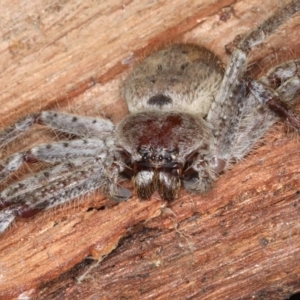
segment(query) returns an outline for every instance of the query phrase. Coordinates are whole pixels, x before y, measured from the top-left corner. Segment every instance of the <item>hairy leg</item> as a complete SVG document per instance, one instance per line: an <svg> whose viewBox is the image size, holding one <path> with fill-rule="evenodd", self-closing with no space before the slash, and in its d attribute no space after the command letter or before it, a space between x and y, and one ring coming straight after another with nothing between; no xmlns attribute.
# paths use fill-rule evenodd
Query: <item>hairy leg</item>
<svg viewBox="0 0 300 300"><path fill-rule="evenodd" d="M215 150L218 154L218 157L229 162L239 160L245 156L251 149L255 143L268 129L272 125L278 120L278 117L287 118L284 120L291 124L294 128L299 129L300 120L299 117L289 105L294 103L294 102L300 94L300 70L294 67L300 64L300 60L283 63L270 70L267 75L263 77L258 81L250 79L247 83L250 88L250 92L245 99L241 99L243 105L240 108L239 118L234 131L226 136L226 142L219 140ZM274 109L270 111L268 102L273 99L276 103L280 103L280 107L285 108L285 112L287 116L282 115L278 112L274 114ZM276 85L274 79L274 78L276 78ZM226 144L226 148L222 145Z"/></svg>
<svg viewBox="0 0 300 300"><path fill-rule="evenodd" d="M77 171L67 173L64 178L59 178L59 180L55 180L31 191L20 194L20 193L7 199L1 197L0 202L3 208L0 212L0 232L4 231L16 217L30 217L32 216L41 210L53 207L65 203L70 200L85 194L98 188L105 184L104 179L99 174L103 173L103 166L95 168L93 164Z"/></svg>
<svg viewBox="0 0 300 300"><path fill-rule="evenodd" d="M82 158L83 163L85 158L101 156L104 160L105 159L109 151L113 151L114 143L114 139L109 137L104 140L96 139L88 139L80 140L64 141L36 146L29 150L22 152L16 153L6 158L0 162L0 182L6 179L10 174L18 169L25 162L35 162L39 161L46 162L63 162L81 158Z"/></svg>
<svg viewBox="0 0 300 300"><path fill-rule="evenodd" d="M107 119L101 118L93 118L58 112L52 111L46 111L36 114L31 114L21 119L14 124L8 127L0 132L0 148L2 148L31 129L30 128L35 124L40 124L48 126L54 130L74 135L80 137L104 137L111 134L114 130L114 126L112 122Z"/></svg>
<svg viewBox="0 0 300 300"><path fill-rule="evenodd" d="M107 159L103 160L100 156L95 158L84 161L84 165L82 165L82 159L52 167L24 180L10 186L0 193L0 233L6 230L16 217L21 217L25 218L30 217L42 210L47 209L69 202L69 201L92 192L99 189L111 199L117 202L126 201L130 196L130 192L118 185L119 177L119 170L120 166Z"/></svg>
<svg viewBox="0 0 300 300"><path fill-rule="evenodd" d="M230 61L227 67L219 90L211 109L208 114L207 119L215 125L216 130L215 135L218 136L226 135L227 133L226 129L235 122L226 116L232 116L236 114L240 108L235 105L241 99L236 99L236 95L242 92L246 94L241 90L245 89L243 82L243 77L245 73L247 64L247 56L251 49L258 45L262 44L266 38L275 31L278 27L289 19L300 10L300 0L293 0L287 5L281 9L280 9L271 17L241 40L236 49L233 53Z"/></svg>

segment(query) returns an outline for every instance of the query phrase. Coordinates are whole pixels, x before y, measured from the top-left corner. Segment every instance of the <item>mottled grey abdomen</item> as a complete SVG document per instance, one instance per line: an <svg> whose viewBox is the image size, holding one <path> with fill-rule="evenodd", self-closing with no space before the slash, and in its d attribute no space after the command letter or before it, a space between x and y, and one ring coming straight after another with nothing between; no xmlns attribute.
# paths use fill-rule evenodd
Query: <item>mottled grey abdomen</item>
<svg viewBox="0 0 300 300"><path fill-rule="evenodd" d="M177 44L156 52L144 60L125 81L124 94L130 113L153 110L176 111L198 114L202 116L206 115L208 111L216 93L219 88L223 75L223 69L220 60L210 51L203 47L189 44Z"/></svg>

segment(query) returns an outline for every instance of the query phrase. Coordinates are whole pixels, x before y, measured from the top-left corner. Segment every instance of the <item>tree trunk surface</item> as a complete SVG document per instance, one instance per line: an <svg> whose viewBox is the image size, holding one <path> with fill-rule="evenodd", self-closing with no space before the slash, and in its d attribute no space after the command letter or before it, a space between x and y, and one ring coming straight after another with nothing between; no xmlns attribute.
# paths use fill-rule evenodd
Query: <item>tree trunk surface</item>
<svg viewBox="0 0 300 300"><path fill-rule="evenodd" d="M182 190L178 199L167 205L155 195L148 201L139 201L135 195L127 202L114 205L97 192L64 206L40 213L29 219L18 219L0 238L0 299L252 299L285 299L300 290L300 179L299 136L285 125L277 124L251 153L219 178L211 191L200 195L191 194ZM50 109L92 116L106 116L116 123L128 113L122 94L122 82L135 65L146 55L166 45L182 42L201 44L217 53L226 66L229 59L224 47L234 40L236 36L245 34L263 21L287 1L259 0L146 1L129 0L119 1L65 1L61 0L43 1L12 1L2 0L0 13L1 35L0 48L1 71L0 120L3 128L29 113ZM299 14L250 54L251 75L258 76L266 72L270 67L283 61L300 57L300 18ZM31 131L8 148L2 156L56 138L51 132L40 126L35 126ZM34 172L36 165L29 165L20 172Z"/></svg>

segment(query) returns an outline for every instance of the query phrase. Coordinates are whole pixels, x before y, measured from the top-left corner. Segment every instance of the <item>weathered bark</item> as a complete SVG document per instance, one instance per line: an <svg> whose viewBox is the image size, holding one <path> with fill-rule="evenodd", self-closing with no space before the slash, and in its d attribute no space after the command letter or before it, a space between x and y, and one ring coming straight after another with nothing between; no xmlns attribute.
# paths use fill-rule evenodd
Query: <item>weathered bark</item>
<svg viewBox="0 0 300 300"><path fill-rule="evenodd" d="M21 295L42 299L186 299L285 299L300 289L300 226L298 222L300 212L299 137L285 127L276 125L267 136L261 146L220 178L210 192L200 195L191 195L183 191L178 199L166 207L164 203L154 196L152 200L142 202L135 198L113 207L100 195L93 195L64 207L41 213L28 220L19 220L0 237L0 299L10 299ZM88 115L104 115L117 122L128 112L120 92L121 81L140 58L166 44L183 41L202 44L215 51L226 64L228 60L224 47L238 35L248 32L281 5L284 1L237 1L229 0L177 1L85 1L22 2L21 7L12 1L2 1L0 13L1 35L1 71L0 120L3 128L25 114L46 109L57 109ZM276 63L287 59L300 58L299 15L277 34L251 55L251 61L259 61L252 65L252 74L263 72ZM50 137L42 128L35 128L10 148L9 152L27 148ZM92 259L85 259L90 255L101 261L96 265Z"/></svg>

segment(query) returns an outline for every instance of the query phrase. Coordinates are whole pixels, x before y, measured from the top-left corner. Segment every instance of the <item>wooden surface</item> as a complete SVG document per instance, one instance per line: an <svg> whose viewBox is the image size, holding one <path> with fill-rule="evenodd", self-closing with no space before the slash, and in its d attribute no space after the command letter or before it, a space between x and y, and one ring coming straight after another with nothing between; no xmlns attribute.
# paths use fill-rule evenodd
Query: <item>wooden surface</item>
<svg viewBox="0 0 300 300"><path fill-rule="evenodd" d="M40 299L266 299L285 299L300 289L300 226L299 137L285 126L277 125L270 132L260 147L220 178L211 192L201 195L191 195L183 190L179 198L167 207L155 195L151 201L141 202L136 198L116 206L110 206L102 195L93 195L60 208L41 213L29 220L18 220L0 239L0 299L9 299L26 297ZM0 119L2 128L28 113L48 109L55 109L94 116L106 116L117 122L128 112L121 95L122 80L141 58L164 45L176 42L192 42L204 45L214 50L226 64L229 57L223 48L238 35L250 31L285 1L230 0L174 1L10 1L2 0L0 14L0 62L1 70ZM300 57L300 17L298 16L251 56L252 74L262 73L277 62ZM52 135L43 128L35 128L8 151L16 151L50 139ZM97 266L91 256L99 260Z"/></svg>

